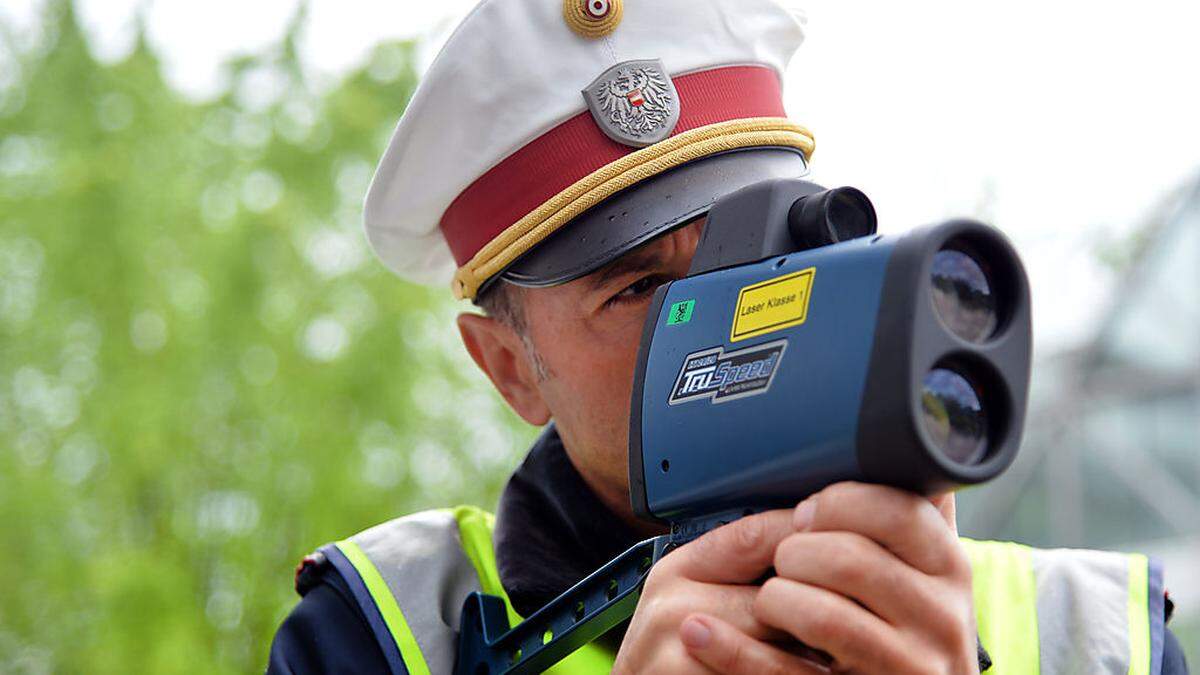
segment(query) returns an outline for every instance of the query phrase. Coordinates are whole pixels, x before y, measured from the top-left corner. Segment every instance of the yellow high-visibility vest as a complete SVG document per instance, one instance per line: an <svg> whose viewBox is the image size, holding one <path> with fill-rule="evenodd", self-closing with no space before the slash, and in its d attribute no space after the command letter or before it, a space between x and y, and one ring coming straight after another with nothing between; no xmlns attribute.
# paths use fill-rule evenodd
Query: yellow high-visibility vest
<svg viewBox="0 0 1200 675"><path fill-rule="evenodd" d="M1161 669L1164 624L1161 568L1142 555L1071 549L1039 550L1015 543L963 540L973 568L975 610L980 641L993 660L987 675L1054 675L1072 673L1158 675ZM512 608L499 578L492 541L493 515L471 506L429 511L398 518L321 549L352 590L394 673L418 675L453 672L462 604L469 593L477 591L504 598L511 626L523 620ZM577 675L610 672L615 654L595 643L582 647L548 671L560 675Z"/></svg>

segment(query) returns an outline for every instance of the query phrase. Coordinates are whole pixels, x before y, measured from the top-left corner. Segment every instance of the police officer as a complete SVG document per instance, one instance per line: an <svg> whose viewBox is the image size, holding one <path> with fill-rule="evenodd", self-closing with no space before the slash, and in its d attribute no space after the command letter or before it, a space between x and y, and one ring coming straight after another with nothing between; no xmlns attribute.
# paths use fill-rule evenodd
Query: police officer
<svg viewBox="0 0 1200 675"><path fill-rule="evenodd" d="M366 234L382 262L407 279L451 284L456 297L475 301L486 314L462 314L457 323L468 352L515 412L545 430L505 488L495 517L472 506L407 515L320 549L301 564L296 579L302 599L274 638L268 672L448 672L453 668L461 605L476 589L506 598L511 622L521 620L637 541L658 532L631 513L627 471L628 400L641 327L654 287L686 273L709 207L719 196L760 180L805 175L814 144L809 131L785 118L781 92L781 73L803 37L801 21L771 0L482 0L451 37L417 89L384 154L366 199ZM1169 611L1158 566L1142 556L1080 551L1037 551L1014 544L967 542L956 537L953 495L929 499L875 485L837 484L789 509L748 516L679 548L653 568L631 622L559 663L552 672L794 673L1137 673L1184 672L1181 653L1164 624Z"/></svg>

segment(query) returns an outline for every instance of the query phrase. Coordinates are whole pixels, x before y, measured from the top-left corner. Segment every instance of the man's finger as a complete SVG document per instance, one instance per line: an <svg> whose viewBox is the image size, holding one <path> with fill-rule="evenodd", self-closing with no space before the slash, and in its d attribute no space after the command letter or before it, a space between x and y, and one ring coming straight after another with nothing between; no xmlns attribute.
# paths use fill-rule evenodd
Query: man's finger
<svg viewBox="0 0 1200 675"><path fill-rule="evenodd" d="M754 606L759 587L744 585L710 584L689 581L679 588L679 592L656 602L677 603L676 615L681 617L693 613L703 613L723 620L729 623L737 630L754 639L769 641L774 640L791 639L788 634L776 628L764 624L754 617Z"/></svg>
<svg viewBox="0 0 1200 675"><path fill-rule="evenodd" d="M792 512L788 510L773 510L744 517L709 532L668 555L660 565L667 564L671 572L692 580L710 583L738 584L756 581L771 567L776 547L781 540L793 533Z"/></svg>
<svg viewBox="0 0 1200 675"><path fill-rule="evenodd" d="M943 519L947 524L953 533L957 536L956 502L954 492L949 492L930 497L929 501L937 508Z"/></svg>
<svg viewBox="0 0 1200 675"><path fill-rule="evenodd" d="M903 672L910 657L895 629L880 618L853 601L839 594L781 577L772 577L761 587L755 606L756 615L762 622L782 629L804 644L828 653L834 660L834 666L839 669L875 673Z"/></svg>
<svg viewBox="0 0 1200 675"><path fill-rule="evenodd" d="M910 566L877 543L857 533L843 532L811 532L795 533L781 542L776 551L775 568L778 576L829 590L852 599L893 624L909 619L923 619L939 607L938 586L931 578Z"/></svg>
<svg viewBox="0 0 1200 675"><path fill-rule="evenodd" d="M680 637L689 654L709 668L725 675L823 675L830 671L809 661L764 642L752 638L731 625L717 618L701 614L693 614L686 619L680 628Z"/></svg>
<svg viewBox="0 0 1200 675"><path fill-rule="evenodd" d="M845 482L830 486L802 502L795 510L794 526L800 531L844 531L857 533L877 542L913 567L933 576L968 571L966 559L956 538L937 508L926 499L910 492L880 485Z"/></svg>

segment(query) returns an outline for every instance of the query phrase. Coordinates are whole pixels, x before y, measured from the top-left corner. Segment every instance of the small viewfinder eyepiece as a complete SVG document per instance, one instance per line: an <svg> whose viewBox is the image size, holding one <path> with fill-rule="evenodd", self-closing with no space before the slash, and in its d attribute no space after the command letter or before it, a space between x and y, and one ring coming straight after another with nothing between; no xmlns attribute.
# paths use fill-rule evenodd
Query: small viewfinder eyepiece
<svg viewBox="0 0 1200 675"><path fill-rule="evenodd" d="M818 192L799 199L790 208L788 216L789 229L795 243L803 250L810 249L874 234L877 228L877 218L874 208L867 196L860 190L850 187L841 187Z"/></svg>

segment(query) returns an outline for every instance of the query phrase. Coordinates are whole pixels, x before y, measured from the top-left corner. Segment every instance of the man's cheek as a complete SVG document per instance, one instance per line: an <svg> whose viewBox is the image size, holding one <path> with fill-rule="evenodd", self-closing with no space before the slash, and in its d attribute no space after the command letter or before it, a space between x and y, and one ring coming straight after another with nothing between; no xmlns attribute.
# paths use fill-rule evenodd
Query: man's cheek
<svg viewBox="0 0 1200 675"><path fill-rule="evenodd" d="M565 383L561 395L564 406L572 411L572 416L585 424L590 434L609 437L618 429L623 429L628 423L629 403L632 387L632 359L628 365L611 359L592 361L587 368L572 372L573 382Z"/></svg>

